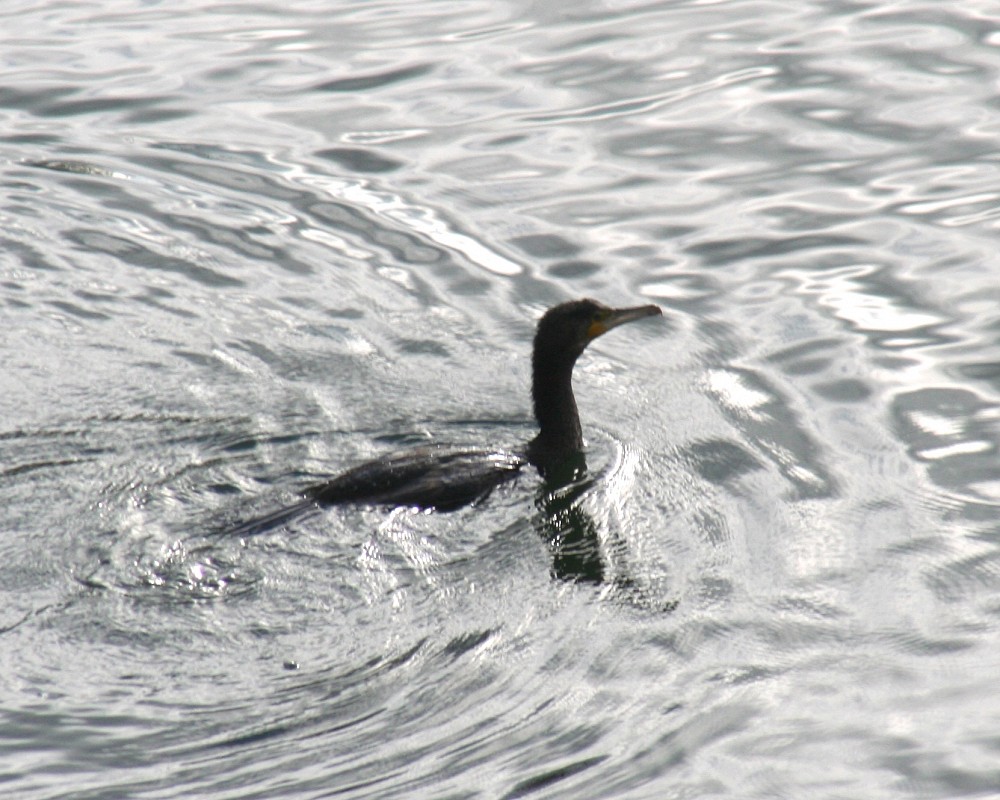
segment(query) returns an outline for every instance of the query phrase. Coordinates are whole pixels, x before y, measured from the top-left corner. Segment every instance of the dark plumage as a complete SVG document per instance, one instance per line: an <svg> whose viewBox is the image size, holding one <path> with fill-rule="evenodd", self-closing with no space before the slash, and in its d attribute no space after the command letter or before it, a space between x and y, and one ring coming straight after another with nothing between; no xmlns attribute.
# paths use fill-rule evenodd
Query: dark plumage
<svg viewBox="0 0 1000 800"><path fill-rule="evenodd" d="M548 310L539 321L533 345L532 368L532 400L539 431L522 453L427 447L391 454L357 466L328 481L309 487L300 503L239 527L238 532L251 533L268 529L289 520L312 505L354 504L384 506L411 506L449 511L485 497L493 488L515 477L528 462L545 475L557 472L564 464L580 460L583 448L581 427L571 382L574 363L591 341L619 325L662 313L655 304L616 310L590 299L563 303Z"/></svg>
<svg viewBox="0 0 1000 800"><path fill-rule="evenodd" d="M479 500L497 485L516 476L525 463L524 458L512 453L453 449L445 447L424 447L392 454L358 465L327 482L310 488L306 493L309 498L322 505L357 504L433 508L443 511L452 510Z"/></svg>
<svg viewBox="0 0 1000 800"><path fill-rule="evenodd" d="M572 372L576 361L590 342L612 329L628 322L662 313L658 306L650 305L621 309L612 309L594 300L585 299L564 303L548 310L539 322L534 340L532 359L532 396L534 413L540 429L539 434L528 444L527 458L542 470L568 455L580 452L583 448L582 431L572 386Z"/></svg>

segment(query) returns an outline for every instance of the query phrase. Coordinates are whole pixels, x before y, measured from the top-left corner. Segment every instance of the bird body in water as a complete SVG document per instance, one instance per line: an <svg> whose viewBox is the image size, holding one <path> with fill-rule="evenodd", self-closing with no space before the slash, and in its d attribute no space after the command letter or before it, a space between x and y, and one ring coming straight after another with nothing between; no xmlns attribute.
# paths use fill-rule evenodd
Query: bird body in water
<svg viewBox="0 0 1000 800"><path fill-rule="evenodd" d="M527 462L522 456L511 452L460 449L438 446L428 446L391 454L361 464L328 481L308 488L305 494L311 501L323 505L353 504L431 508L441 511L454 510L483 498L495 487L515 477Z"/></svg>
<svg viewBox="0 0 1000 800"><path fill-rule="evenodd" d="M575 362L590 342L612 329L626 323L663 313L655 304L615 310L589 298L560 304L548 310L539 321L534 339L532 357L532 405L540 431L520 453L428 446L391 454L360 464L329 480L307 488L300 502L242 525L230 533L250 534L272 529L311 507L337 505L399 506L450 511L483 499L496 487L516 477L529 463L544 477L567 473L567 464L582 463L583 436L572 386L572 373Z"/></svg>
<svg viewBox="0 0 1000 800"><path fill-rule="evenodd" d="M655 304L615 310L589 298L560 304L548 310L539 322L532 346L532 406L540 430L521 453L429 447L392 454L361 464L336 477L306 490L306 501L322 505L351 504L418 507L449 511L479 500L497 486L515 477L530 462L543 476L583 450L584 445L579 416L572 387L572 373L575 362L590 342L612 329L626 323L662 313Z"/></svg>

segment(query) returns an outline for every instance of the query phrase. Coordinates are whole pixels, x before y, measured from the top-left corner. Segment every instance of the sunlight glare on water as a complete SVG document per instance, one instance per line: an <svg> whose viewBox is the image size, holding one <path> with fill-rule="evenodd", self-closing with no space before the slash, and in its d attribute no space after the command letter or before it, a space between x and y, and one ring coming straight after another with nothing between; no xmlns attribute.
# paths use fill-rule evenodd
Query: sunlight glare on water
<svg viewBox="0 0 1000 800"><path fill-rule="evenodd" d="M1000 256L996 244L1000 219L1000 41L995 10L981 2L516 2L58 3L23 0L0 8L0 177L0 481L5 523L0 531L0 768L5 796L24 798L614 797L988 797L1000 794L1000 701L994 687L1000 652ZM574 370L590 474L551 493L531 468L478 504L449 513L362 507L314 509L261 531L239 526L294 503L305 486L375 455L436 443L516 449L533 436L529 356L535 322L549 305L585 295L622 307L656 302L664 311L593 343Z"/></svg>

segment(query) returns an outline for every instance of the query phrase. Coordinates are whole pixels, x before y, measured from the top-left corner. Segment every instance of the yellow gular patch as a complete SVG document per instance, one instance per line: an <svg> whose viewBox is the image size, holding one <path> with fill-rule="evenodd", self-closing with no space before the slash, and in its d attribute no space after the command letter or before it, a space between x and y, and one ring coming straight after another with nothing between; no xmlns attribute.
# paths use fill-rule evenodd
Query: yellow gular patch
<svg viewBox="0 0 1000 800"><path fill-rule="evenodd" d="M587 337L591 340L607 332L608 328L603 321L598 320L591 323L587 330Z"/></svg>

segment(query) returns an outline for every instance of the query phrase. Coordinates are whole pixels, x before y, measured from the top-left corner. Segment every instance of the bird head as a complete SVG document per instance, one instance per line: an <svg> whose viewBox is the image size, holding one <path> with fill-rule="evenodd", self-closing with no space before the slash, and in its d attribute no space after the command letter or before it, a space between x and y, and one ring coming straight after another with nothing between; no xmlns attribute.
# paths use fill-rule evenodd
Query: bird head
<svg viewBox="0 0 1000 800"><path fill-rule="evenodd" d="M594 339L623 324L649 316L661 315L662 311L657 305L651 305L614 309L592 299L581 299L560 304L548 310L539 321L535 339L535 354L543 353L574 361Z"/></svg>

